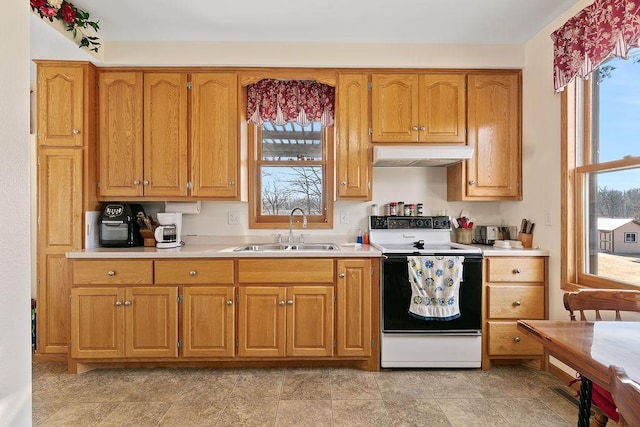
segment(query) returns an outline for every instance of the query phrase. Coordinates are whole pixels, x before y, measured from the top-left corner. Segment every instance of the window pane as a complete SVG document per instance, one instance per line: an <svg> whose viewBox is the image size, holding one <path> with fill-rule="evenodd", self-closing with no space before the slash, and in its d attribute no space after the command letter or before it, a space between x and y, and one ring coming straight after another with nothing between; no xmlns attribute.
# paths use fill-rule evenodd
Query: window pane
<svg viewBox="0 0 640 427"><path fill-rule="evenodd" d="M638 135L640 135L640 49L635 49L630 52L627 60L620 58L613 58L600 66L596 75L597 87L595 93L595 111L594 136L597 140L593 147L592 155L595 162L602 162L620 159L627 155L640 156L640 144L638 144Z"/></svg>
<svg viewBox="0 0 640 427"><path fill-rule="evenodd" d="M318 122L313 122L304 127L296 123L287 123L283 125L276 125L272 123L264 123L262 127L262 160L280 161L303 160L322 160L322 125Z"/></svg>
<svg viewBox="0 0 640 427"><path fill-rule="evenodd" d="M602 172L586 174L586 199L584 220L585 228L585 272L609 279L637 285L640 274L640 243L637 238L640 231L640 168L626 170Z"/></svg>
<svg viewBox="0 0 640 427"><path fill-rule="evenodd" d="M262 215L288 215L294 207L300 207L308 215L322 215L322 201L323 195L322 168L314 166L270 166L261 168L262 198L262 204L261 211Z"/></svg>

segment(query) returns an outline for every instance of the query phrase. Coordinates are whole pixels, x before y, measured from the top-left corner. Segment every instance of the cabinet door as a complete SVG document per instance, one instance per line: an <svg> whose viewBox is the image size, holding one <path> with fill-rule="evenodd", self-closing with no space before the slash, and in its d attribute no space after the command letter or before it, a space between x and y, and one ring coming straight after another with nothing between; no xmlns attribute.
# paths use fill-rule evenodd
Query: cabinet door
<svg viewBox="0 0 640 427"><path fill-rule="evenodd" d="M362 260L337 260L337 267L338 277L336 286L337 298L337 316L336 320L337 328L337 356L369 356L371 352L372 341L371 330L371 260Z"/></svg>
<svg viewBox="0 0 640 427"><path fill-rule="evenodd" d="M125 341L124 310L125 290L121 288L87 287L71 289L71 358L113 358L125 356Z"/></svg>
<svg viewBox="0 0 640 427"><path fill-rule="evenodd" d="M45 354L68 352L69 330L69 298L71 286L68 260L64 257L65 252L82 248L82 236L83 154L81 149L71 148L53 148L45 147L39 149L38 162L38 215L37 238L38 254L37 259L38 281L37 352Z"/></svg>
<svg viewBox="0 0 640 427"><path fill-rule="evenodd" d="M187 75L183 73L144 73L144 176L143 183L145 196L160 196L164 197L187 196L187 163Z"/></svg>
<svg viewBox="0 0 640 427"><path fill-rule="evenodd" d="M194 73L192 77L192 105L191 112L192 140L191 144L192 156L192 166L193 196L231 199L239 198L238 163L239 150L238 127L238 110L237 103L238 95L237 76L232 73Z"/></svg>
<svg viewBox="0 0 640 427"><path fill-rule="evenodd" d="M182 323L183 357L233 357L235 340L234 333L235 328L234 321L235 317L234 292L233 286L195 287L185 287L183 291L183 319Z"/></svg>
<svg viewBox="0 0 640 427"><path fill-rule="evenodd" d="M371 200L371 182L370 139L368 131L369 116L368 109L368 74L341 74L338 79L336 120L337 150L336 178L337 180L337 200Z"/></svg>
<svg viewBox="0 0 640 427"><path fill-rule="evenodd" d="M89 130L84 128L84 69L82 65L66 65L38 64L37 100L38 104L38 121L37 137L39 146L76 147L83 146L84 132Z"/></svg>
<svg viewBox="0 0 640 427"><path fill-rule="evenodd" d="M99 159L98 163L99 173L99 185L98 190L99 196L107 197L112 196L143 196L143 128L142 119L143 107L142 96L143 92L142 81L142 72L101 72L98 79L99 83Z"/></svg>
<svg viewBox="0 0 640 427"><path fill-rule="evenodd" d="M468 104L469 135L468 144L474 147L474 157L466 162L467 176L467 196L472 197L491 197L516 200L521 199L521 155L519 74L470 74L468 78L469 83Z"/></svg>
<svg viewBox="0 0 640 427"><path fill-rule="evenodd" d="M124 304L126 332L126 357L178 357L178 316L177 287L132 287L127 289Z"/></svg>
<svg viewBox="0 0 640 427"><path fill-rule="evenodd" d="M286 330L286 356L332 356L333 352L333 286L295 286L287 289Z"/></svg>
<svg viewBox="0 0 640 427"><path fill-rule="evenodd" d="M418 125L419 121L418 104L419 88L417 74L372 74L372 142L418 142Z"/></svg>
<svg viewBox="0 0 640 427"><path fill-rule="evenodd" d="M238 327L238 355L242 357L283 357L285 353L285 309L286 287L249 286L239 288Z"/></svg>
<svg viewBox="0 0 640 427"><path fill-rule="evenodd" d="M465 143L466 121L466 97L465 88L466 76L462 74L426 74L420 76L419 113L419 141L433 143Z"/></svg>

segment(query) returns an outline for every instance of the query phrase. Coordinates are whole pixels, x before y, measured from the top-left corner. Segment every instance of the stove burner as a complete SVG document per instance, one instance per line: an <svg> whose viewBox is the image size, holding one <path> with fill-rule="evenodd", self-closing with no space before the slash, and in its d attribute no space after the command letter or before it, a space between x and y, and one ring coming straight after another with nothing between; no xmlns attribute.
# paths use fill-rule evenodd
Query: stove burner
<svg viewBox="0 0 640 427"><path fill-rule="evenodd" d="M413 247L417 248L418 249L424 249L424 240L418 240L420 241L413 242Z"/></svg>

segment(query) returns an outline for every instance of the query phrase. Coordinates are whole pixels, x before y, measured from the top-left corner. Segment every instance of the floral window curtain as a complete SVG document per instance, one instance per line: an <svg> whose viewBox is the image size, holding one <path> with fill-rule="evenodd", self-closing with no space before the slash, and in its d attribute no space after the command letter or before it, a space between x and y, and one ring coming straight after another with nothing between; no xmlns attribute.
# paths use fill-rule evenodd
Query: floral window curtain
<svg viewBox="0 0 640 427"><path fill-rule="evenodd" d="M604 61L611 56L625 57L630 49L638 46L638 40L640 36L640 0L595 0L593 4L585 8L569 20L560 28L552 33L551 37L554 43L554 85L556 92L560 91L577 76L586 78Z"/></svg>
<svg viewBox="0 0 640 427"><path fill-rule="evenodd" d="M265 122L271 122L280 125L290 122L295 122L301 125L305 126L314 121L320 121L323 126L331 126L334 121L335 88L314 81L304 80L285 80L265 79L247 87L247 117L257 125L261 125Z"/></svg>

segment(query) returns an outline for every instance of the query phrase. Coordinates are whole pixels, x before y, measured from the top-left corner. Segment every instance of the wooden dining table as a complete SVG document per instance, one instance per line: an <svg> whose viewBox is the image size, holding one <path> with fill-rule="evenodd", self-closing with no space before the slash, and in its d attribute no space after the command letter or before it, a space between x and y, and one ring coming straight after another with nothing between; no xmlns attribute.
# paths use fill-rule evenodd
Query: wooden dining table
<svg viewBox="0 0 640 427"><path fill-rule="evenodd" d="M542 344L547 353L574 369L583 376L581 381L578 427L588 427L589 423L591 403L591 385L593 381L610 392L611 388L608 367L612 365L622 367L631 379L640 383L640 322L604 321L593 322L583 321L526 320L518 320L516 328L526 333Z"/></svg>

